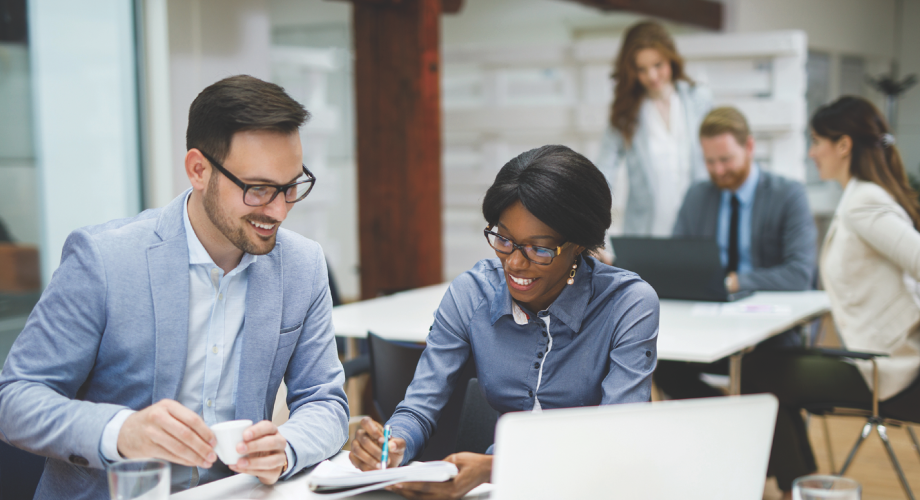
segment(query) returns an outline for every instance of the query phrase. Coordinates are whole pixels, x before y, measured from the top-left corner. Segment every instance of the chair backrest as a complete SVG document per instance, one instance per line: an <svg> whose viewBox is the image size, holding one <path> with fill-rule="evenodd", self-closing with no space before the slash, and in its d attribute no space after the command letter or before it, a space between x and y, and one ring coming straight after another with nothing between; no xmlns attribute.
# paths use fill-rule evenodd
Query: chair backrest
<svg viewBox="0 0 920 500"><path fill-rule="evenodd" d="M19 449L0 441L0 500L32 500L44 468L45 458Z"/></svg>
<svg viewBox="0 0 920 500"><path fill-rule="evenodd" d="M414 376L417 365L425 347L408 343L389 341L372 333L368 333L368 344L370 356L370 369L374 401L381 418L388 420L393 414L398 404L404 399L406 391Z"/></svg>
<svg viewBox="0 0 920 500"><path fill-rule="evenodd" d="M483 394L477 378L471 378L468 383L465 397L462 408L457 438L456 452L462 452L485 453L494 442L495 429L500 413L491 407Z"/></svg>
<svg viewBox="0 0 920 500"><path fill-rule="evenodd" d="M424 350L424 346L398 342L391 342L369 332L368 337L368 345L370 356L372 388L376 410L385 421L390 418L398 405L405 397L406 391L414 376L418 362ZM451 396L442 411L435 431L422 454L414 459L419 460L439 460L454 452L460 420L461 411L466 393L468 381L476 375L475 364L471 357L457 379Z"/></svg>
<svg viewBox="0 0 920 500"><path fill-rule="evenodd" d="M326 262L327 266L328 280L330 292L330 296L332 300L333 306L337 306L342 304L340 296L338 292L338 288L332 272L331 266L329 264L328 259Z"/></svg>

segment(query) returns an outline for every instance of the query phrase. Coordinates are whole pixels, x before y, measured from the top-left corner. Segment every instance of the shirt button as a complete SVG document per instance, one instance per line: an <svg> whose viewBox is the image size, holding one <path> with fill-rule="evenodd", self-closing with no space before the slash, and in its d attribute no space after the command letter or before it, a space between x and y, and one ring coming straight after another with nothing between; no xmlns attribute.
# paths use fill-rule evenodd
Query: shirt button
<svg viewBox="0 0 920 500"><path fill-rule="evenodd" d="M542 334L542 336L547 337L547 332L543 331Z"/></svg>
<svg viewBox="0 0 920 500"><path fill-rule="evenodd" d="M212 348L212 352L215 354L217 354L218 353L218 349L217 345L214 345Z"/></svg>
<svg viewBox="0 0 920 500"><path fill-rule="evenodd" d="M535 368L539 368L540 364L537 362L534 363L534 368L537 369Z"/></svg>
<svg viewBox="0 0 920 500"><path fill-rule="evenodd" d="M645 355L647 356L645 357L651 357L651 353L650 351L646 351Z"/></svg>
<svg viewBox="0 0 920 500"><path fill-rule="evenodd" d="M528 390L528 395L529 397L533 397L533 392L532 390Z"/></svg>
<svg viewBox="0 0 920 500"><path fill-rule="evenodd" d="M537 354L538 358L543 358L543 352L540 352Z"/></svg>
<svg viewBox="0 0 920 500"><path fill-rule="evenodd" d="M223 298L223 296L221 292L218 296L218 300L222 300Z"/></svg>
<svg viewBox="0 0 920 500"><path fill-rule="evenodd" d="M209 398L206 402L207 406L210 407L212 406L212 400L210 399Z"/></svg>

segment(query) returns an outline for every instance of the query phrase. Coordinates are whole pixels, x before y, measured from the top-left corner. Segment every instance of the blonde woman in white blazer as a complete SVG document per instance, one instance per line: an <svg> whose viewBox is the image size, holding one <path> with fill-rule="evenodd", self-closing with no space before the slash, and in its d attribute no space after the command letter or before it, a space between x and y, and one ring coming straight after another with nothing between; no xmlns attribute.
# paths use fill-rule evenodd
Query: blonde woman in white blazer
<svg viewBox="0 0 920 500"><path fill-rule="evenodd" d="M915 383L920 373L920 306L917 283L920 278L920 203L916 193L911 189L894 138L879 111L865 99L847 96L819 109L811 120L812 144L809 153L824 180L837 180L845 190L823 244L820 260L820 274L831 303L832 316L847 350L885 353L889 356L878 359L881 411L896 417L920 396L920 383ZM871 361L843 360L796 351L791 351L746 357L743 379L745 392L773 392L781 401L769 469L788 496L793 478L815 472L816 466L800 410L803 405L824 403L871 408L873 382Z"/></svg>

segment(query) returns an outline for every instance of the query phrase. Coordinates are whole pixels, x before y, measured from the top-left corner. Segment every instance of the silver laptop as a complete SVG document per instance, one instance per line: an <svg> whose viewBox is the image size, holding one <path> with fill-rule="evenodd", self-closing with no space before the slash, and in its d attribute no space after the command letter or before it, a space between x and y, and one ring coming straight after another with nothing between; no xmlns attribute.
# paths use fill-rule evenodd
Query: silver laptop
<svg viewBox="0 0 920 500"><path fill-rule="evenodd" d="M520 412L503 415L497 426L492 481L494 485L491 500L607 499L758 500L762 498L778 403L772 394L543 411L543 413Z"/></svg>

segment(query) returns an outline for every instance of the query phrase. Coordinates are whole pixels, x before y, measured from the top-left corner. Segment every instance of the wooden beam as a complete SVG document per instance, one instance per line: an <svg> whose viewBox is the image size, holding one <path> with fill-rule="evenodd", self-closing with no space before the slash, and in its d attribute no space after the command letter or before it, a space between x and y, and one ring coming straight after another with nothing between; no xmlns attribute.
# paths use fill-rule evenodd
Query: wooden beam
<svg viewBox="0 0 920 500"><path fill-rule="evenodd" d="M639 13L679 22L703 27L714 30L721 30L723 21L723 4L717 1L707 0L567 0L599 9L605 11L626 11Z"/></svg>
<svg viewBox="0 0 920 500"><path fill-rule="evenodd" d="M463 0L441 0L441 5L442 13L447 14L455 14L459 13L462 8L463 4Z"/></svg>
<svg viewBox="0 0 920 500"><path fill-rule="evenodd" d="M353 0L353 17L357 127L357 162L360 257L362 299L403 290L442 282L441 165L440 64L439 36L441 0Z"/></svg>
<svg viewBox="0 0 920 500"><path fill-rule="evenodd" d="M462 8L464 0L441 0L441 12L444 14L454 14L459 13ZM345 0L354 3L361 3L383 5L398 5L411 0Z"/></svg>

